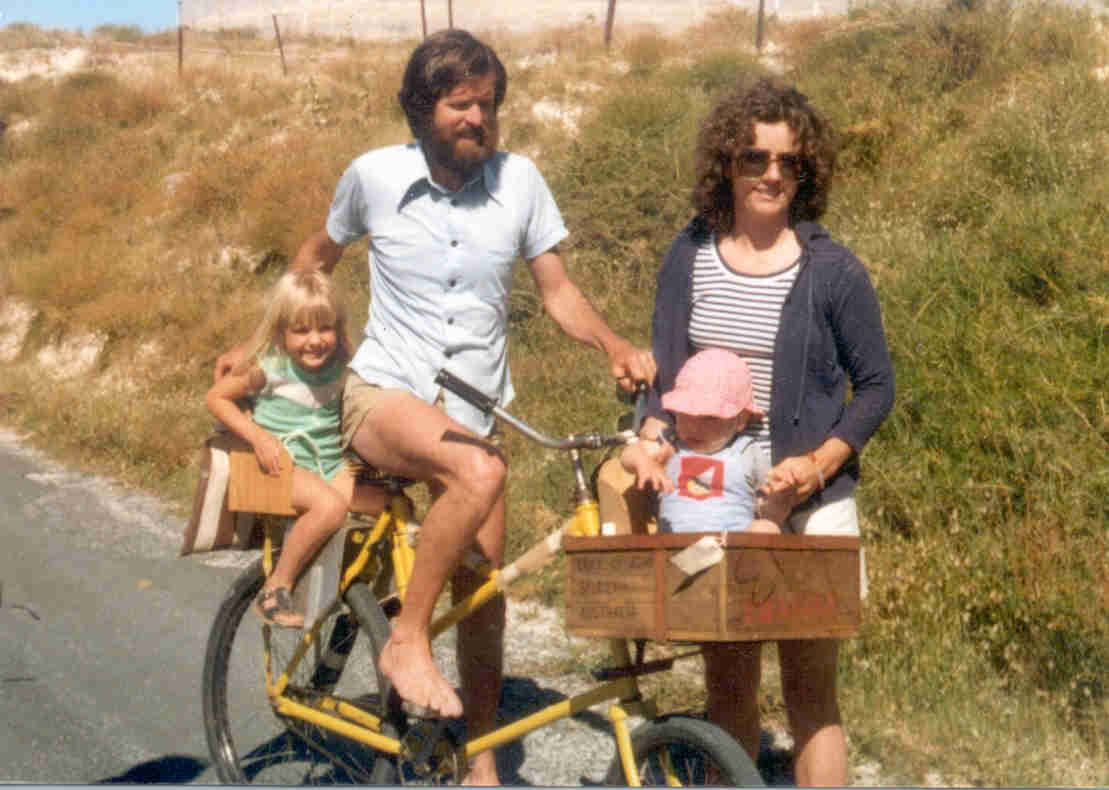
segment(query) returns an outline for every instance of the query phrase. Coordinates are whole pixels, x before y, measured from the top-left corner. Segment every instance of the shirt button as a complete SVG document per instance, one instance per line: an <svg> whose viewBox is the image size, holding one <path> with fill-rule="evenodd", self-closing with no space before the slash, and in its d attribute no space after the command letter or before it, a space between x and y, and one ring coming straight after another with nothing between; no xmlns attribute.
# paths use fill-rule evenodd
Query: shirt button
<svg viewBox="0 0 1109 790"><path fill-rule="evenodd" d="M444 355L446 359L450 359L452 356L452 352L448 351L446 351Z"/></svg>
<svg viewBox="0 0 1109 790"><path fill-rule="evenodd" d="M458 243L458 241L456 240L452 240L450 244L451 247L457 247Z"/></svg>
<svg viewBox="0 0 1109 790"><path fill-rule="evenodd" d="M455 319L452 317L451 317L447 319L448 326L449 325L453 325Z"/></svg>
<svg viewBox="0 0 1109 790"><path fill-rule="evenodd" d="M459 202L457 199L451 199L450 204L451 206L456 207L458 206Z"/></svg>
<svg viewBox="0 0 1109 790"><path fill-rule="evenodd" d="M448 287L453 288L455 287L457 283L456 279L451 278L448 282Z"/></svg>

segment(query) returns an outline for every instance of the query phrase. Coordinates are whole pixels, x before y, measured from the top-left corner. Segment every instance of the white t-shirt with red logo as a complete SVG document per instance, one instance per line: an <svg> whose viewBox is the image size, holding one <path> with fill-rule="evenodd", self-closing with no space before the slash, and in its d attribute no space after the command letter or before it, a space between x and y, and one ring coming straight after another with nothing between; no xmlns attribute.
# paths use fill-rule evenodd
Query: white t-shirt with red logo
<svg viewBox="0 0 1109 790"><path fill-rule="evenodd" d="M745 531L756 517L756 492L767 476L770 466L768 456L751 437L737 434L727 446L712 454L693 452L679 441L673 442L675 451L666 464L666 471L674 484L674 490L661 495L659 503L659 527L661 532L704 532Z"/></svg>

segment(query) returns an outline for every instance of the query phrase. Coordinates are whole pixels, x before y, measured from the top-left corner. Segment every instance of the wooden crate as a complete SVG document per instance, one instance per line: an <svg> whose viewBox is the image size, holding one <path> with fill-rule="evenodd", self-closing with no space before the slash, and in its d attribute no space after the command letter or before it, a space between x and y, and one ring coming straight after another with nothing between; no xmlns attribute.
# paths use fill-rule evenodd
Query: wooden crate
<svg viewBox="0 0 1109 790"><path fill-rule="evenodd" d="M842 638L857 635L860 623L860 543L859 538L729 533L723 561L690 577L668 560L706 533L673 534L588 537L564 537L563 545L567 553L566 620L568 631L576 636L646 638L683 641L753 641L798 638Z"/></svg>

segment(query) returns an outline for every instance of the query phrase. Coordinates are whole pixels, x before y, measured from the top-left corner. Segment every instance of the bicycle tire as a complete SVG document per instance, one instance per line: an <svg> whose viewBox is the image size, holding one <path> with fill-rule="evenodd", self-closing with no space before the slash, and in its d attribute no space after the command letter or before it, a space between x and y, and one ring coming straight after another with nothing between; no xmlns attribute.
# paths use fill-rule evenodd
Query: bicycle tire
<svg viewBox="0 0 1109 790"><path fill-rule="evenodd" d="M696 785L712 785L736 787L764 787L765 783L754 764L741 746L722 728L705 720L681 715L674 715L646 722L631 733L632 749L642 786L657 786L671 784L670 779L674 779L683 786ZM605 781L608 785L628 786L619 754L616 754ZM669 778L663 767L668 759L674 775Z"/></svg>
<svg viewBox="0 0 1109 790"><path fill-rule="evenodd" d="M271 707L265 691L262 625L249 610L265 578L261 559L237 577L217 612L208 640L202 682L203 717L209 748L220 782L232 784L298 785L311 784L395 784L396 760L369 747L303 721L279 717ZM383 709L376 655L367 641L381 646L388 634L378 632L389 627L384 614L368 627L374 629L373 639L357 638L358 633L367 629L348 613L336 612L321 626L319 643L333 650L321 649L306 656L294 677L290 678L288 693L305 702L324 692L359 701L365 707ZM301 629L270 628L271 653L275 667L283 667L301 635ZM345 651L347 660L334 660Z"/></svg>

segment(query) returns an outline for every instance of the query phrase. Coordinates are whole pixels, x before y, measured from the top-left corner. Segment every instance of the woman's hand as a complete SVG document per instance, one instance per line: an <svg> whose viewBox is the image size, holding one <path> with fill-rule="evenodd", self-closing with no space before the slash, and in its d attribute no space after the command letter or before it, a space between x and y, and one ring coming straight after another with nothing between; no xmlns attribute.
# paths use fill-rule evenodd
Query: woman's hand
<svg viewBox="0 0 1109 790"><path fill-rule="evenodd" d="M765 481L758 491L760 498L760 514L765 517L782 523L794 509L823 487L822 474L809 455L785 458L770 470Z"/></svg>
<svg viewBox="0 0 1109 790"><path fill-rule="evenodd" d="M791 457L784 459L771 469L762 488L767 498L790 503L790 509L804 501L823 487L823 473L810 455Z"/></svg>
<svg viewBox="0 0 1109 790"><path fill-rule="evenodd" d="M771 509L786 507L790 511L824 488L831 477L850 457L853 451L849 444L838 438L832 437L814 450L802 455L789 457L781 461L771 469L759 491Z"/></svg>

